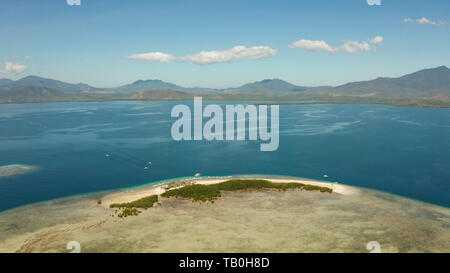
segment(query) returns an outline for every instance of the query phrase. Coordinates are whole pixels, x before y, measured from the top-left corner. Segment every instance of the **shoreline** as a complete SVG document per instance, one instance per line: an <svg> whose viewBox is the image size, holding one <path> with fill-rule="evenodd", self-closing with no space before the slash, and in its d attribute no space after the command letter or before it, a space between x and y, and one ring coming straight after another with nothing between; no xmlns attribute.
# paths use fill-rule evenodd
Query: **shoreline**
<svg viewBox="0 0 450 273"><path fill-rule="evenodd" d="M130 196L139 194L144 192L148 194L136 199L138 199L152 194L150 190L169 184L167 183L176 182L191 181L196 178L192 176L183 176L158 180L142 184L124 187L108 189L74 194L37 201L6 209L0 211L0 215L18 209L23 209L45 203L50 202L67 199L77 199L102 200L102 207L104 207L106 199L126 194ZM222 179L225 181L231 179L261 179L273 182L279 181L280 182L294 182L322 186L339 185L335 188L332 188L334 193L338 193L336 188L347 189L353 191L353 193L357 193L361 190L369 190L373 192L377 192L383 194L388 194L393 196L407 199L412 201L445 209L450 209L449 207L443 205L425 201L407 196L377 189L344 184L334 181L328 181L317 179L275 174L236 174L232 175L228 175L206 176L197 178L197 181L204 181Z"/></svg>
<svg viewBox="0 0 450 273"><path fill-rule="evenodd" d="M288 101L298 98L271 98L273 97L253 98L207 98L204 100L213 101L279 101L278 105L326 105L330 104L339 105L383 105L396 107L419 108L442 109L446 109L450 108L450 102L444 101L437 101L427 98L421 98L421 102L411 101L414 97L409 97L405 98L401 97L396 97L393 102L391 98L383 97L366 100L363 99L358 101L351 100L353 99L360 99L365 97L355 97L352 96L348 97L334 97L337 98L345 98L341 101L337 101L329 100L329 97L319 98L321 97L303 98L307 101L313 99L318 101L302 103L292 103ZM50 103L69 103L92 102L105 102L128 101L137 102L154 101L184 101L193 99L191 98L155 99L143 99L139 100L126 98L112 98L108 99L72 99L63 100L21 101L0 101L0 105L14 105L27 104Z"/></svg>
<svg viewBox="0 0 450 273"><path fill-rule="evenodd" d="M416 201L408 198L343 184L297 177L258 175L248 175L189 177L181 177L157 181L143 185L120 189L86 197L69 199L63 202L49 202L0 215L0 252L64 252L67 242L74 239L82 244L84 252L242 252L263 252L270 248L284 252L366 252L364 243L380 237L383 252L431 252L448 251L448 230L446 226L450 217L450 209ZM111 202L129 202L166 191L170 182L187 182L195 180L197 184L208 185L223 182L232 179L248 180L262 179L276 183L299 183L333 188L332 194L295 190L279 191L266 189L233 192L223 195L217 201L218 205L204 204L170 198L161 198L161 205L142 211L139 217L128 217L121 219L108 207ZM433 227L432 231L426 230L428 235L424 236L424 225ZM422 238L411 246L410 238ZM171 189L180 188L186 184L170 185ZM319 240L320 244L309 244L313 240ZM95 202L98 197L102 204ZM336 240L342 243L336 246Z"/></svg>
<svg viewBox="0 0 450 273"><path fill-rule="evenodd" d="M158 187L166 185L172 182L180 182L196 180L199 181L205 180L222 179L225 181L231 179L261 179L266 180L273 179L277 180L282 179L284 183L289 180L294 180L301 183L314 185L310 182L321 183L326 183L322 186L327 186L336 182L309 178L274 174L234 174L232 175L214 175L204 176L197 178L193 176L183 176L157 180L141 184L123 187L78 193L32 202L3 210L0 210L0 215L16 209L24 208L44 203L67 199L75 199L79 198L96 200L101 199L103 204L104 198L120 194L145 191ZM409 198L413 200L446 208L447 207L431 203L423 202L423 201ZM338 183L342 185L353 188L357 191L358 186L352 186ZM393 193L386 192L386 193L393 194ZM398 195L404 197L404 196Z"/></svg>
<svg viewBox="0 0 450 273"><path fill-rule="evenodd" d="M328 182L303 178L298 178L288 177L284 178L273 176L274 177L262 176L236 176L214 177L209 177L196 179L195 177L188 178L184 177L177 179L162 180L162 182L138 186L133 188L128 188L132 190L117 192L119 193L113 193L106 195L101 199L103 208L109 208L110 204L117 203L128 203L152 195L160 195L170 189L166 189L166 185L172 182L195 181L195 184L208 185L220 183L232 179L248 180L253 179L257 179L266 180L275 183L299 183L331 188L335 194L350 195L358 193L359 191L356 187L340 184L337 182Z"/></svg>

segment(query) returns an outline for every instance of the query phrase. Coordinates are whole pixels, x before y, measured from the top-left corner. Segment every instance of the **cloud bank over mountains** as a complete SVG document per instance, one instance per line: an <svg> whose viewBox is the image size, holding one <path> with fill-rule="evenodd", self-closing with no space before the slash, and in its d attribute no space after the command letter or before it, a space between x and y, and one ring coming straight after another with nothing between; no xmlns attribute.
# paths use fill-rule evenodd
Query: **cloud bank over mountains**
<svg viewBox="0 0 450 273"><path fill-rule="evenodd" d="M139 54L135 54L125 57L132 60L167 63L177 61L186 62L190 62L195 64L204 65L219 63L230 62L234 60L255 59L260 59L269 58L275 56L277 52L277 50L267 46L256 46L247 48L246 46L240 45L227 50L203 51L192 55L182 56L175 56L170 54L159 52L152 52Z"/></svg>
<svg viewBox="0 0 450 273"><path fill-rule="evenodd" d="M135 54L124 57L131 60L141 61L167 63L176 62L188 62L200 65L205 65L230 62L234 60L257 59L263 59L272 57L277 54L277 50L268 46L259 46L247 47L243 45L239 45L230 49L209 51L202 51L193 55L177 56L159 51ZM362 42L356 41L345 41L341 47L333 47L323 40L310 40L302 39L295 41L287 46L291 48L301 48L310 51L323 51L331 53L335 53L341 50L347 53L355 54L362 51L364 52L375 51L377 47L381 44L384 38L381 36L377 36L367 41Z"/></svg>

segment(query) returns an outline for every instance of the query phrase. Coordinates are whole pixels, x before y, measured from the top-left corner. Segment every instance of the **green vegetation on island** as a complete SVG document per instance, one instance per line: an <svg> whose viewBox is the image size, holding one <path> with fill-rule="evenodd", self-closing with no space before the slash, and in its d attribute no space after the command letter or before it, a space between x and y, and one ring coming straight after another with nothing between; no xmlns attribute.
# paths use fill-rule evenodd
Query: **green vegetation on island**
<svg viewBox="0 0 450 273"><path fill-rule="evenodd" d="M192 185L192 182L190 181L183 181L181 182L169 182L166 186L167 189L170 189L179 187Z"/></svg>
<svg viewBox="0 0 450 273"><path fill-rule="evenodd" d="M212 203L221 196L222 191L230 192L235 191L268 190L275 190L284 191L294 189L332 193L332 188L324 187L314 185L299 183L276 183L260 179L232 179L227 181L215 184L206 185L198 184L192 184L192 182L172 182L167 185L167 191L161 194L161 197L171 198L171 197L191 199L194 201L209 201ZM141 209L147 209L153 207L155 203L159 205L158 200L158 195L152 195L127 203L116 203L110 204L110 208L118 208L115 213L119 212L118 217L122 218L130 216L136 216L141 213ZM101 200L99 200L97 204L101 204Z"/></svg>
<svg viewBox="0 0 450 273"><path fill-rule="evenodd" d="M140 213L142 212L135 208L129 208L127 207L123 209L121 213L118 214L119 219L120 218L124 218L128 216L136 216Z"/></svg>
<svg viewBox="0 0 450 273"><path fill-rule="evenodd" d="M255 190L272 189L285 191L289 189L297 189L311 191L316 191L332 193L332 189L327 187L322 187L313 185L298 183L275 183L265 180L247 180L233 179L220 183L208 185L195 184L167 191L160 195L163 197L178 197L190 199L194 201L208 201L212 202L221 196L221 191L236 191Z"/></svg>
<svg viewBox="0 0 450 273"><path fill-rule="evenodd" d="M153 195L146 197L127 203L115 203L110 205L110 208L138 208L145 209L153 207L154 203L158 202L158 195Z"/></svg>
<svg viewBox="0 0 450 273"><path fill-rule="evenodd" d="M110 204L110 208L118 208L123 210L117 215L120 218L124 218L128 216L137 216L141 211L137 209L147 209L153 207L154 204L158 202L158 195L151 195L131 202L125 203L116 203Z"/></svg>

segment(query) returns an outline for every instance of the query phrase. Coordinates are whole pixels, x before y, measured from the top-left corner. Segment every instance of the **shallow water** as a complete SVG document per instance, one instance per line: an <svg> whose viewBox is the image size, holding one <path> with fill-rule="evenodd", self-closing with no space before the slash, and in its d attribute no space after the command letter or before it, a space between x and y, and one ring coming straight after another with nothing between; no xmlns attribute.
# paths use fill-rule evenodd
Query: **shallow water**
<svg viewBox="0 0 450 273"><path fill-rule="evenodd" d="M175 119L170 118L171 107L180 103L192 105L191 101L173 102L137 102L122 102L52 103L0 105L0 166L11 164L23 164L40 166L39 171L23 175L0 179L0 211L30 203L73 195L139 185L171 177L191 176L199 171L203 175L225 175L246 173L261 174L277 174L321 179L324 174L329 174L329 180L381 190L449 207L450 197L450 109L426 109L393 107L380 105L280 105L280 146L276 152L260 152L260 143L253 141L239 142L209 141L173 141L170 135L170 128ZM148 161L153 161L150 170L143 170ZM203 102L207 103L236 104L240 102ZM107 152L112 157L106 158Z"/></svg>
<svg viewBox="0 0 450 273"><path fill-rule="evenodd" d="M96 200L102 198L105 192L44 202L7 211L0 213L0 252L70 252L66 248L67 242L76 241L80 243L82 252L368 252L367 243L375 241L380 244L381 252L450 252L450 209L432 205L373 190L360 189L359 193L347 195L302 191L262 191L226 193L214 203L194 203L190 201L162 198L162 205L146 210L139 215L120 219L112 216L115 211L97 205Z"/></svg>

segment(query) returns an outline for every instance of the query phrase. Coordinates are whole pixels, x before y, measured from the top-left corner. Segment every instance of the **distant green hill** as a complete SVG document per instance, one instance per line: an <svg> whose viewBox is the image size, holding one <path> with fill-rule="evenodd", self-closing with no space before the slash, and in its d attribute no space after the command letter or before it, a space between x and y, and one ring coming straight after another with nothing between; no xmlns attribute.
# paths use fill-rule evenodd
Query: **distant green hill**
<svg viewBox="0 0 450 273"><path fill-rule="evenodd" d="M395 97L407 97L411 96L430 97L439 95L450 96L450 69L445 66L441 66L436 68L422 70L396 78L379 78L368 81L354 82L335 87L322 90L328 93L334 93L346 95L363 95L372 96ZM314 91L321 91L318 89Z"/></svg>
<svg viewBox="0 0 450 273"><path fill-rule="evenodd" d="M13 81L9 79L2 78L1 80L0 78L0 87L5 87L12 83L13 83Z"/></svg>
<svg viewBox="0 0 450 273"><path fill-rule="evenodd" d="M159 80L137 80L135 82L115 88L110 88L115 90L120 93L126 93L128 94L142 92L150 90L168 90L166 89L174 90L178 90L180 91L184 89L184 88L177 85Z"/></svg>
<svg viewBox="0 0 450 273"><path fill-rule="evenodd" d="M5 88L0 88L0 99L11 102L23 102L32 100L43 101L50 101L53 99L58 99L67 98L71 96L69 94L49 88L40 86L19 86L15 85Z"/></svg>
<svg viewBox="0 0 450 273"><path fill-rule="evenodd" d="M115 88L109 88L120 93L129 94L148 91L153 90L170 90L181 91L186 93L205 94L214 94L219 91L211 88L187 88L179 86L178 85L159 80L139 80L129 84L125 85Z"/></svg>
<svg viewBox="0 0 450 273"><path fill-rule="evenodd" d="M278 79L265 79L265 80L252 83L245 84L237 88L232 88L224 90L224 93L235 94L265 94L263 95L272 94L287 94L297 92L302 92L308 89L308 87L303 87L294 85L285 81Z"/></svg>
<svg viewBox="0 0 450 273"><path fill-rule="evenodd" d="M73 84L51 79L44 78L35 76L28 76L13 82L12 82L7 86L11 89L16 89L31 87L40 87L48 89L52 89L56 91L71 93L94 92L102 89L95 88L86 84L81 83L77 84Z"/></svg>
<svg viewBox="0 0 450 273"><path fill-rule="evenodd" d="M188 99L192 99L194 95L192 94L185 93L180 91L171 90L165 89L167 90L151 90L142 92L129 96L128 99L137 100L173 100Z"/></svg>

